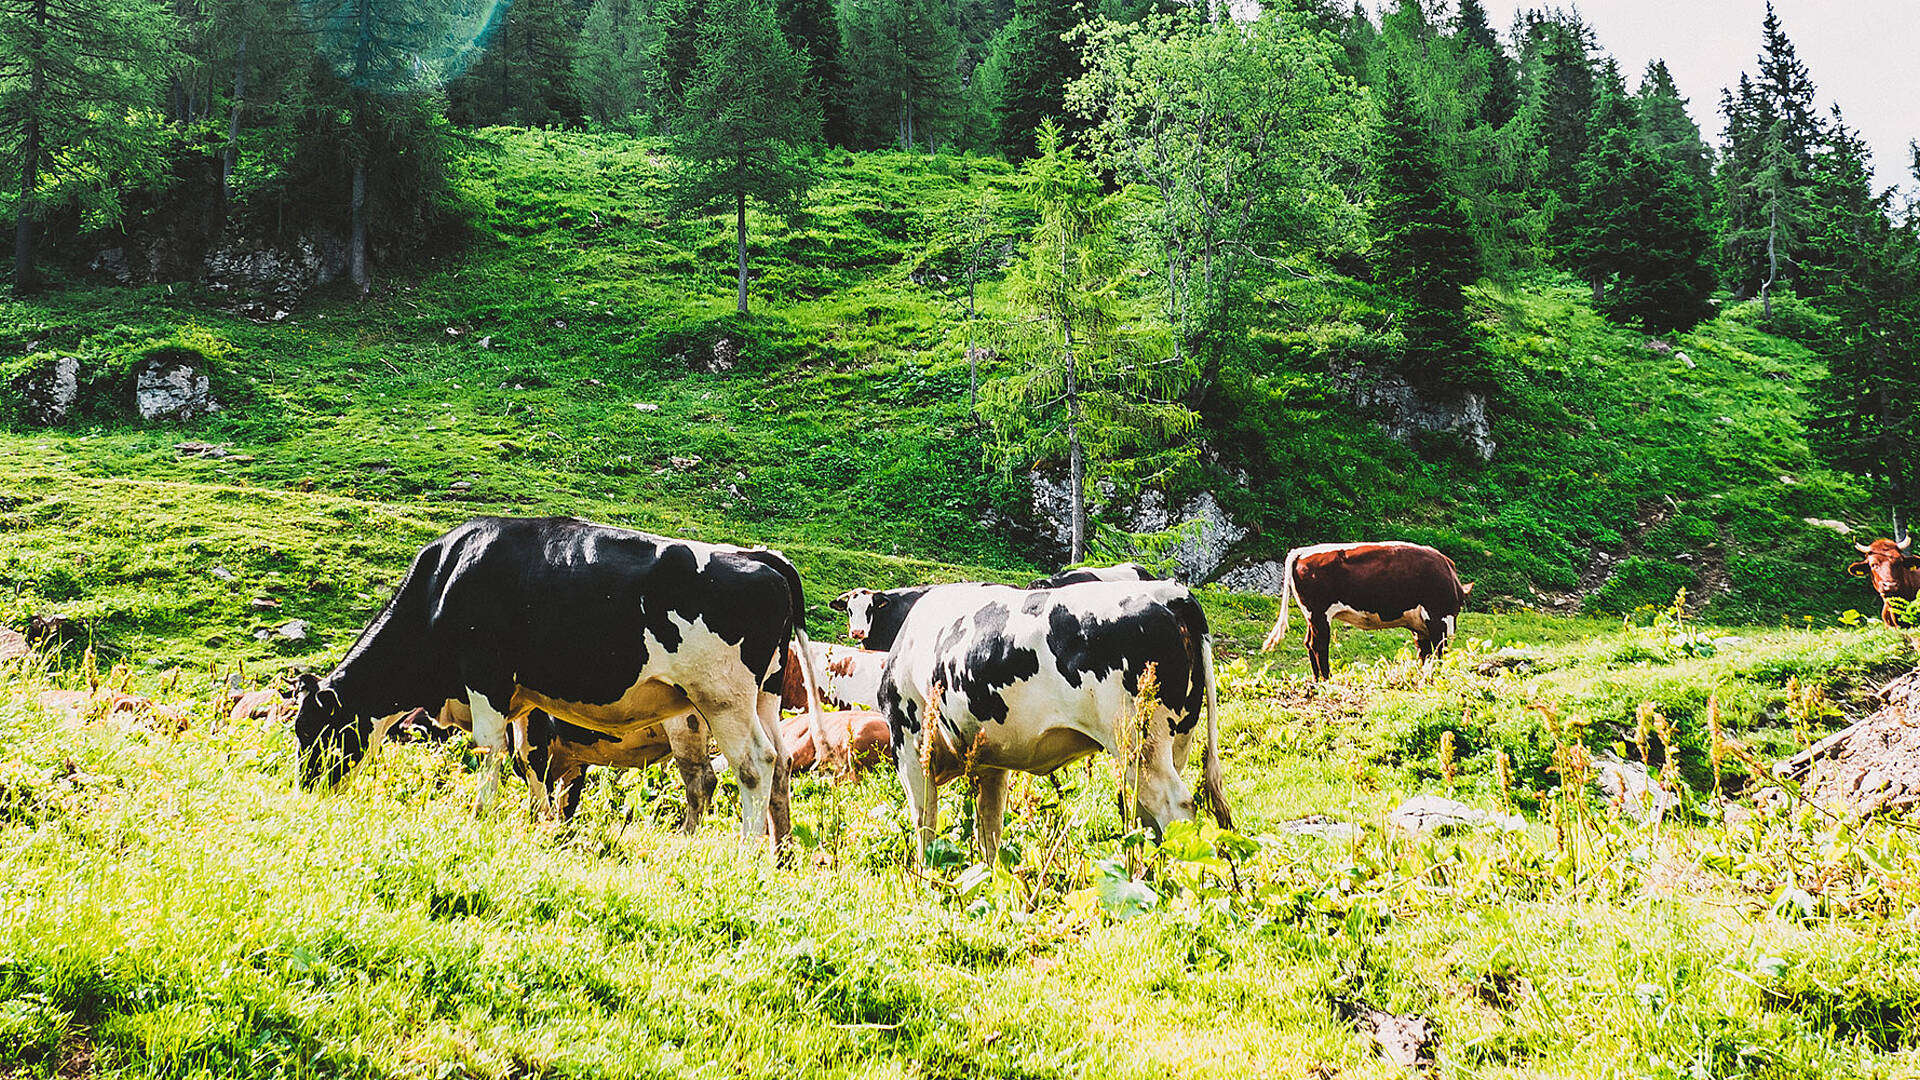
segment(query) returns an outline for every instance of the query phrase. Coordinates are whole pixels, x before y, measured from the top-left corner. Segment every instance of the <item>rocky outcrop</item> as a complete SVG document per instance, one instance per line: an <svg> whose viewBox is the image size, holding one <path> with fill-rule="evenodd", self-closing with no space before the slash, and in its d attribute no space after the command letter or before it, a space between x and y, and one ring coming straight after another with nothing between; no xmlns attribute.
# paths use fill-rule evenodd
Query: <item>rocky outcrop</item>
<svg viewBox="0 0 1920 1080"><path fill-rule="evenodd" d="M1334 374L1333 381L1345 396L1357 406L1372 411L1386 433L1397 441L1410 442L1418 435L1451 434L1482 461L1491 459L1498 447L1492 435L1486 396L1471 390L1420 388L1401 376L1355 369Z"/></svg>
<svg viewBox="0 0 1920 1080"><path fill-rule="evenodd" d="M71 415L78 399L80 360L71 356L53 356L31 367L15 380L11 390L19 398L21 415L30 423L45 426L61 423Z"/></svg>
<svg viewBox="0 0 1920 1080"><path fill-rule="evenodd" d="M205 263L205 276L210 287L269 299L285 309L298 302L307 292L335 281L348 271L349 246L344 240L325 232L303 233L289 249L236 242L225 243L208 254Z"/></svg>
<svg viewBox="0 0 1920 1080"><path fill-rule="evenodd" d="M1183 525L1188 526L1166 554L1175 563L1175 576L1183 582L1198 583L1210 580L1228 560L1233 547L1250 534L1250 530L1233 520L1211 492L1202 492L1171 508L1164 493L1152 489L1135 500L1132 506L1108 506L1101 517L1120 528L1135 533L1159 532ZM1063 557L1071 539L1071 502L1066 482L1036 473L1033 477L1033 514L1043 538ZM1111 487L1103 495L1111 499Z"/></svg>
<svg viewBox="0 0 1920 1080"><path fill-rule="evenodd" d="M168 359L148 358L136 365L134 376L134 408L143 421L185 421L219 411L221 405L212 397L210 380L205 372L188 364Z"/></svg>

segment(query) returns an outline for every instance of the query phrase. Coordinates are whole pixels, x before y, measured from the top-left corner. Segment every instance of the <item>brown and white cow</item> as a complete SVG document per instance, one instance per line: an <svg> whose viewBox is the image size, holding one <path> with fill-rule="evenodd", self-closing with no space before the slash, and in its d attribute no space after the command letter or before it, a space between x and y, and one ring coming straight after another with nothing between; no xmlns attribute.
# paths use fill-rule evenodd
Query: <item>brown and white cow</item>
<svg viewBox="0 0 1920 1080"><path fill-rule="evenodd" d="M1855 544L1856 549L1865 557L1863 561L1851 565L1848 570L1851 575L1869 578L1875 590L1883 600L1882 621L1891 628L1899 624L1890 601L1897 597L1911 602L1920 596L1920 559L1909 555L1913 542L1910 536L1899 542L1884 538L1877 539L1870 545Z"/></svg>
<svg viewBox="0 0 1920 1080"><path fill-rule="evenodd" d="M890 725L884 714L866 708L825 712L821 719L821 727L834 769L843 767L854 776L862 775L873 767L893 760ZM819 766L811 736L809 721L805 715L795 715L782 721L782 738L791 756L791 769L796 774L813 770Z"/></svg>
<svg viewBox="0 0 1920 1080"><path fill-rule="evenodd" d="M809 641L807 647L811 653L812 669L818 679L817 694L824 704L840 710L876 709L878 685L887 656L886 652L829 643ZM804 709L807 704L804 673L806 669L799 655L799 643L789 643L789 658L786 676L782 684L781 709Z"/></svg>
<svg viewBox="0 0 1920 1080"><path fill-rule="evenodd" d="M1285 558L1280 616L1261 648L1269 652L1285 638L1290 611L1289 598L1296 598L1308 622L1306 645L1315 680L1330 678L1331 619L1368 630L1407 628L1414 632L1421 660L1440 656L1455 630L1457 617L1473 585L1460 583L1453 560L1431 547L1400 541L1322 544L1292 549Z"/></svg>

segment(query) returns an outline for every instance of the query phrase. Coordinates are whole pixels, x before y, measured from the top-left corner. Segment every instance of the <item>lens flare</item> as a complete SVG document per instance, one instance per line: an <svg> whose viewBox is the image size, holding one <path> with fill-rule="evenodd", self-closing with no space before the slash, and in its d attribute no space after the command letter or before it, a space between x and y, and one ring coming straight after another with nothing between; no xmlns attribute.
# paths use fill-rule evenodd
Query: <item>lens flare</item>
<svg viewBox="0 0 1920 1080"><path fill-rule="evenodd" d="M436 89L463 73L481 55L497 25L504 21L512 0L304 0L296 0L295 6L313 34L317 49L341 78L357 88L383 94L416 93Z"/></svg>

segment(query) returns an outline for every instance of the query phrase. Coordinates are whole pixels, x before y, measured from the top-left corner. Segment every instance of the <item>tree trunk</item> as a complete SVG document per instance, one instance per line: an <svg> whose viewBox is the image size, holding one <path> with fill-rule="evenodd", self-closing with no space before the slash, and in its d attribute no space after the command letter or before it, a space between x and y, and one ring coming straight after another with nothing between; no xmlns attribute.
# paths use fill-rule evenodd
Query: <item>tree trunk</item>
<svg viewBox="0 0 1920 1080"><path fill-rule="evenodd" d="M1076 365L1073 352L1071 330L1067 334L1066 402L1068 411L1067 430L1069 446L1071 517L1070 536L1070 562L1077 563L1084 561L1087 555L1087 531L1088 521L1085 488L1085 460L1079 433L1080 407L1078 394Z"/></svg>
<svg viewBox="0 0 1920 1080"><path fill-rule="evenodd" d="M24 295L32 291L36 283L34 271L34 217L37 210L38 165L43 149L39 113L45 94L44 54L36 52L31 62L24 123L20 188L17 204L13 289L15 295ZM40 32L36 39L44 44L48 0L35 0L32 17L33 23Z"/></svg>
<svg viewBox="0 0 1920 1080"><path fill-rule="evenodd" d="M1604 298L1604 279L1597 274L1591 279L1592 303L1597 307L1601 304Z"/></svg>
<svg viewBox="0 0 1920 1080"><path fill-rule="evenodd" d="M1900 462L1894 461L1889 464L1889 481L1891 508L1892 539L1898 544L1906 542L1908 534L1905 507L1906 494L1902 474L1903 470Z"/></svg>
<svg viewBox="0 0 1920 1080"><path fill-rule="evenodd" d="M349 266L350 278L364 296L370 291L370 279L367 262L367 234L365 204L367 171L366 150L360 146L354 152L350 208L350 251Z"/></svg>
<svg viewBox="0 0 1920 1080"><path fill-rule="evenodd" d="M736 246L738 278L737 311L742 316L748 315L748 286L746 224L745 218L746 208L746 194L743 186L736 191Z"/></svg>
<svg viewBox="0 0 1920 1080"><path fill-rule="evenodd" d="M223 206L233 198L232 175L237 162L237 140L245 98L245 70L248 41L248 34L242 33L237 44L233 102L230 116L228 136L222 159L222 186Z"/></svg>
<svg viewBox="0 0 1920 1080"><path fill-rule="evenodd" d="M1764 319L1771 321L1771 290L1777 280L1778 268L1777 238L1778 230L1778 192L1769 207L1769 230L1767 247L1769 270L1768 279L1762 284L1761 293Z"/></svg>

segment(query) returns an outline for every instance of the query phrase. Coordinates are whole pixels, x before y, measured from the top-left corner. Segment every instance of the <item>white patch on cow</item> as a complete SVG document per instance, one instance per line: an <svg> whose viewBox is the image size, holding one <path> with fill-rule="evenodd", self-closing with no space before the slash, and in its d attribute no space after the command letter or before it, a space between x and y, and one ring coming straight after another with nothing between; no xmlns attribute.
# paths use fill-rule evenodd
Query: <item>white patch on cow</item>
<svg viewBox="0 0 1920 1080"><path fill-rule="evenodd" d="M1451 615L1444 618L1442 621L1444 628L1444 636L1450 640L1455 634L1456 628L1457 617Z"/></svg>
<svg viewBox="0 0 1920 1080"><path fill-rule="evenodd" d="M1136 704L1119 670L1092 677L1083 672L1076 688L1061 674L1048 645L1049 613L1063 606L1085 621L1104 622L1191 595L1185 587L1171 582L1088 582L1034 593L995 585L959 584L931 588L914 607L902 627L884 675L923 721L920 733L908 733L898 752L910 807L925 827L930 810L919 775L919 740L933 730L945 755L986 768L1045 773L1095 751L1118 752L1121 737L1117 726L1135 715ZM1008 711L1005 721L978 719L964 687L940 685L945 657L970 653L980 635L974 613L996 602L1010 611L1002 633L1012 648L1039 654L1036 674L993 689ZM1159 825L1193 815L1192 796L1172 763L1185 760L1191 734L1171 736L1171 713L1156 707L1145 742L1138 745L1140 808ZM928 703L938 697L938 717L925 716Z"/></svg>
<svg viewBox="0 0 1920 1080"><path fill-rule="evenodd" d="M1429 620L1425 606L1418 606L1391 617L1386 614L1363 611L1339 602L1333 602L1327 609L1327 617L1364 630L1378 630L1398 628L1406 628L1423 632Z"/></svg>
<svg viewBox="0 0 1920 1080"><path fill-rule="evenodd" d="M888 653L827 643L810 642L810 652L814 661L814 668L821 680L820 692L827 702L841 709L877 709L878 688Z"/></svg>
<svg viewBox="0 0 1920 1080"><path fill-rule="evenodd" d="M491 806L498 792L500 770L503 766L506 747L507 718L497 710L486 697L469 687L467 691L467 700L471 717L474 746L487 751L487 759L483 766L484 775L476 796L476 809L484 811Z"/></svg>
<svg viewBox="0 0 1920 1080"><path fill-rule="evenodd" d="M844 594L849 626L849 634L856 640L863 640L869 635L872 625L872 607L873 591L866 589L856 589Z"/></svg>

